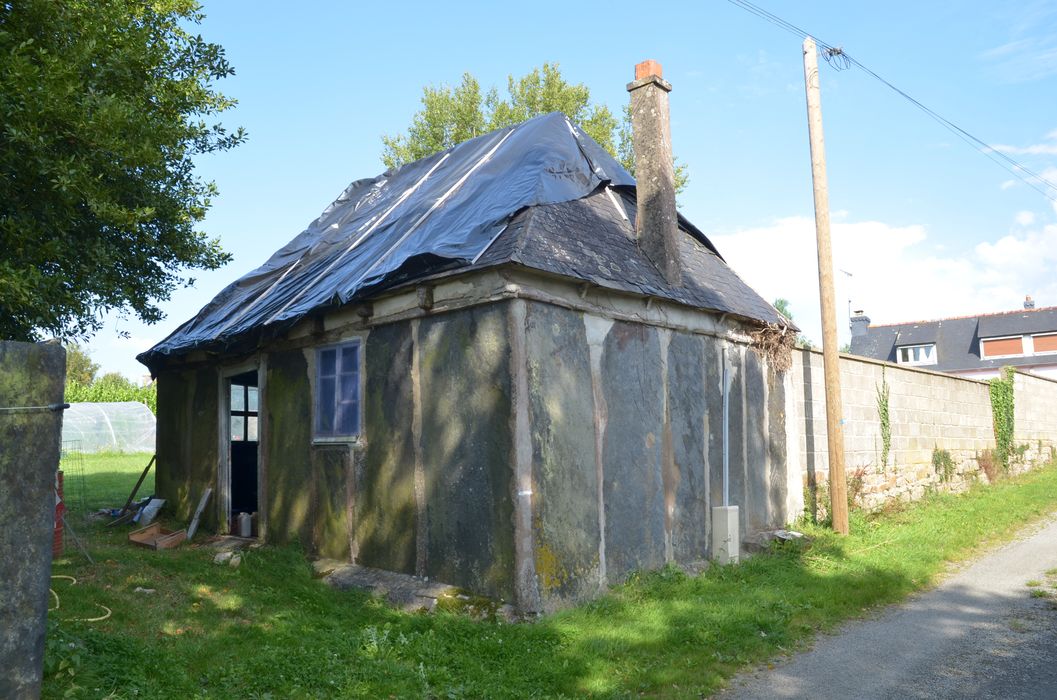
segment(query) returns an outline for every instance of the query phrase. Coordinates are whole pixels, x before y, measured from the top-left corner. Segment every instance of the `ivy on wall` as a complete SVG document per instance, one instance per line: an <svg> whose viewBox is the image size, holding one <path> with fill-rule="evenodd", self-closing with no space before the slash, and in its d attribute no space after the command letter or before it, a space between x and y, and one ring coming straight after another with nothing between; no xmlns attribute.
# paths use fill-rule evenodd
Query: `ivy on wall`
<svg viewBox="0 0 1057 700"><path fill-rule="evenodd" d="M882 366L882 377L881 382L876 389L877 396L876 401L880 424L881 442L881 452L880 465L882 473L887 469L891 446L891 428L889 408L889 400L890 388L886 380L884 368Z"/></svg>
<svg viewBox="0 0 1057 700"><path fill-rule="evenodd" d="M998 377L991 379L989 383L993 422L993 426L996 443L995 457L1005 472L1009 470L1011 458L1014 454L1014 371L1012 367L1003 367Z"/></svg>

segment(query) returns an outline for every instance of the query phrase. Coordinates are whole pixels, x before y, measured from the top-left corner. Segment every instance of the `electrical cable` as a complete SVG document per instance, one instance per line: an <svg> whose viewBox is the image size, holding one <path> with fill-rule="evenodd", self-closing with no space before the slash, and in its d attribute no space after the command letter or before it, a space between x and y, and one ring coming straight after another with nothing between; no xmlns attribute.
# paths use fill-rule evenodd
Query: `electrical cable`
<svg viewBox="0 0 1057 700"><path fill-rule="evenodd" d="M959 138L1020 180L1053 202L1057 202L1057 184L1019 162L933 110L887 80L844 51L842 47L836 47L815 38L816 43L824 59L837 70L842 70L855 66L902 97ZM732 4L803 39L813 36L799 27L746 0L726 0Z"/></svg>

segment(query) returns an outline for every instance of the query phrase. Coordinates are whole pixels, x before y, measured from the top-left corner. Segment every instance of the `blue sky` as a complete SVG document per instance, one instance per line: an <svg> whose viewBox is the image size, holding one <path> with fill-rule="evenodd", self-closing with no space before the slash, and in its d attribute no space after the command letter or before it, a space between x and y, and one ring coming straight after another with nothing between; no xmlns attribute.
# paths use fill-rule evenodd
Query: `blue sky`
<svg viewBox="0 0 1057 700"><path fill-rule="evenodd" d="M423 84L455 83L468 70L485 86L500 85L547 61L560 63L565 78L589 85L594 99L616 110L625 102L634 64L648 57L660 61L671 84L672 146L692 178L679 203L684 213L712 238L734 269L768 299L785 296L807 336L820 340L812 206L800 39L721 0L647 5L640 3L291 3L205 0L202 36L223 45L238 74L220 86L240 103L223 121L247 128L249 141L234 151L200 159L198 172L221 190L203 226L235 256L221 271L193 274L197 282L162 305L168 319L153 326L113 317L87 347L104 369L139 378L146 371L133 357L175 329L228 283L257 266L312 221L350 181L382 172L380 136L403 131L418 106ZM848 298L878 323L1017 308L1029 293L1042 305L1057 305L1057 211L1053 203L1012 177L858 69L837 72L823 63L821 78L836 266L852 275L837 275L844 336ZM1057 182L1057 2L756 2L849 54L949 119Z"/></svg>

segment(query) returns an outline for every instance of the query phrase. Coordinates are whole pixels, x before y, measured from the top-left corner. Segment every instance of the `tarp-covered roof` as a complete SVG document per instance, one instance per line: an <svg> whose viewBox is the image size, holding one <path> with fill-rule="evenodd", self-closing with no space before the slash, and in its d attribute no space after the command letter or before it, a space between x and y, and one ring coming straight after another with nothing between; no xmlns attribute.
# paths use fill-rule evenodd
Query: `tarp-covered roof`
<svg viewBox="0 0 1057 700"><path fill-rule="evenodd" d="M305 230L260 266L224 289L193 318L138 358L149 366L162 356L184 353L197 348L224 350L253 331L279 332L318 308L340 304L368 295L399 271L401 280L407 282L409 268L415 271L412 277L423 277L441 270L472 266L520 212L536 207L576 202L611 186L623 191L633 204L634 180L623 167L578 127L557 112L484 135L370 179L355 181ZM724 296L660 294L688 303L767 322L781 322L775 311L732 274L705 236L680 216L680 225L711 260L709 270L737 280ZM560 231L564 235L584 235L587 231ZM630 253L648 263L635 246ZM663 279L653 269L650 282ZM698 286L709 286L706 278Z"/></svg>

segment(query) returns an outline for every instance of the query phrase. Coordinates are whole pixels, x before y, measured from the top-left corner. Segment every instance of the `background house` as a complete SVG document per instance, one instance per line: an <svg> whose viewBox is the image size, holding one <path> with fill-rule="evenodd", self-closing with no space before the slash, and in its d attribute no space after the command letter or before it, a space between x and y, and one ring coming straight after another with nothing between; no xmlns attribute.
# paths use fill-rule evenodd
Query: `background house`
<svg viewBox="0 0 1057 700"><path fill-rule="evenodd" d="M1041 376L1057 379L1057 307L1036 308L1031 297L1027 297L1023 309L1015 311L886 325L870 325L870 319L859 310L851 319L851 352L856 355L963 376L984 379L997 376L1001 367L1009 366Z"/></svg>
<svg viewBox="0 0 1057 700"><path fill-rule="evenodd" d="M312 551L390 570L428 577L508 600L530 613L596 593L635 570L708 558L711 506L720 504L725 485L746 532L782 525L794 513L800 485L787 486L785 384L773 365L749 347L754 332L796 332L730 269L704 234L676 214L667 118L667 85L656 67L630 85L639 185L603 150L561 114L550 114L478 138L372 179L354 182L311 226L259 268L234 283L167 339L139 357L158 379L157 489L184 519L207 485L218 488L211 525L226 532L239 512L256 513L255 535L274 542L298 541ZM729 409L729 444L721 438L725 399ZM724 485L724 447L731 469Z"/></svg>

